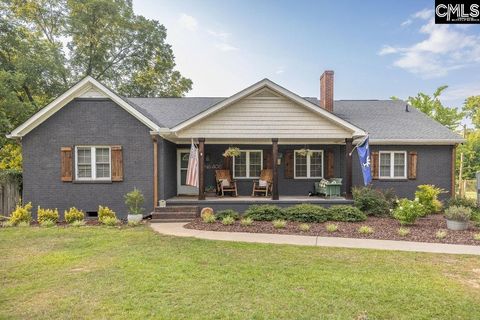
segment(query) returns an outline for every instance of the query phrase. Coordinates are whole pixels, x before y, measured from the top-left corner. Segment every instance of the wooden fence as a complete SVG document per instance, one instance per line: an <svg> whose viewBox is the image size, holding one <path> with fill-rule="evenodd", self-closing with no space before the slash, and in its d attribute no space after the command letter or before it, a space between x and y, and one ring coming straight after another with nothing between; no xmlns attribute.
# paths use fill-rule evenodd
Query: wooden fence
<svg viewBox="0 0 480 320"><path fill-rule="evenodd" d="M0 182L0 216L9 216L11 212L15 209L16 204L20 202L21 196L21 186L19 181L15 179L8 179L10 180Z"/></svg>

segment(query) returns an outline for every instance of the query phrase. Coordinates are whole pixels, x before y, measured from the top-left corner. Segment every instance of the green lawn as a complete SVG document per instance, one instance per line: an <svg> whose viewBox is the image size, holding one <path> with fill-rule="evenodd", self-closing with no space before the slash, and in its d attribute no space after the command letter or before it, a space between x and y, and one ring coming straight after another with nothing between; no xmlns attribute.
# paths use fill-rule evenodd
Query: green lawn
<svg viewBox="0 0 480 320"><path fill-rule="evenodd" d="M181 319L352 319L366 311L370 319L472 319L480 316L480 257L362 250L235 243L169 237L156 234L147 227L128 228L84 227L80 228L18 228L0 229L0 319L66 319L70 318L139 319L153 318Z"/></svg>

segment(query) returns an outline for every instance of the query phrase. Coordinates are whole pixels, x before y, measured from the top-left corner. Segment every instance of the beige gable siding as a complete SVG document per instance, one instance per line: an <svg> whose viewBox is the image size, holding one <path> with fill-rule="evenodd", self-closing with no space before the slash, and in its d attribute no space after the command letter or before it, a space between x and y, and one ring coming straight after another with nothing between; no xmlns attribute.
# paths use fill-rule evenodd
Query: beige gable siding
<svg viewBox="0 0 480 320"><path fill-rule="evenodd" d="M263 89L260 93L254 94L235 103L178 132L177 137L182 138L193 138L197 137L214 138L348 138L352 136L351 132L327 119L291 101L283 96L279 96L272 92L267 92Z"/></svg>

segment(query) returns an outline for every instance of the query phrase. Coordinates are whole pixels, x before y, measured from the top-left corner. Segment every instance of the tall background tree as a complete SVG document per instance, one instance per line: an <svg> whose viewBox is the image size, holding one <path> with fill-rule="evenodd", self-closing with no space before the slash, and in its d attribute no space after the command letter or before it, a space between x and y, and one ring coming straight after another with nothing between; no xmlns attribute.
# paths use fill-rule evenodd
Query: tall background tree
<svg viewBox="0 0 480 320"><path fill-rule="evenodd" d="M14 164L9 157L18 160L19 146L4 136L80 79L89 75L104 83L121 95L130 96L182 96L191 89L192 81L184 77L175 68L174 54L170 45L166 43L166 28L157 21L147 19L134 13L131 0L0 0L0 149L0 167L18 168L20 164Z"/></svg>
<svg viewBox="0 0 480 320"><path fill-rule="evenodd" d="M418 93L415 97L408 97L407 102L432 118L453 130L464 136L466 142L458 146L457 153L457 173L459 172L460 160L460 155L463 154L463 166L462 179L474 179L476 172L480 171L480 96L473 96L466 98L462 108L446 107L441 103L440 98L441 94L449 87L445 85L439 87L431 96L422 92ZM469 128L465 125L461 128L462 119L465 122L471 122L473 128ZM399 99L393 95L392 99Z"/></svg>

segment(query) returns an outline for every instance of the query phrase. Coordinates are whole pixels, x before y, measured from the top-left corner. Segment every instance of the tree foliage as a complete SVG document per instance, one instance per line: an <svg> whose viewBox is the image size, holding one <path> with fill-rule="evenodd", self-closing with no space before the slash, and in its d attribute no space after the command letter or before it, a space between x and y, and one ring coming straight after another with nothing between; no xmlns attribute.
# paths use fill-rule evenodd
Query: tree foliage
<svg viewBox="0 0 480 320"><path fill-rule="evenodd" d="M476 129L480 129L480 95L476 95L478 96L473 96L469 97L466 99L464 104L463 109L469 119L471 119L472 123L476 128Z"/></svg>
<svg viewBox="0 0 480 320"><path fill-rule="evenodd" d="M451 108L443 106L439 98L443 91L449 87L445 85L439 87L431 96L422 92L418 93L416 97L409 97L407 100L408 103L442 124L453 130L457 128L464 116L463 112L458 110L457 108Z"/></svg>
<svg viewBox="0 0 480 320"><path fill-rule="evenodd" d="M466 142L458 146L457 155L457 172L460 164L460 154L463 153L464 154L463 165L463 172L462 177L465 179L475 179L475 173L480 171L480 129L473 130L467 131L466 136Z"/></svg>
<svg viewBox="0 0 480 320"><path fill-rule="evenodd" d="M1 0L0 5L0 148L7 144L15 144L4 137L11 131L56 97L82 78L89 75L104 83L112 89L125 96L181 96L191 89L192 81L184 77L175 69L174 55L171 46L166 43L166 28L157 21L134 14L131 0Z"/></svg>

